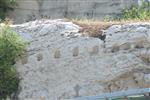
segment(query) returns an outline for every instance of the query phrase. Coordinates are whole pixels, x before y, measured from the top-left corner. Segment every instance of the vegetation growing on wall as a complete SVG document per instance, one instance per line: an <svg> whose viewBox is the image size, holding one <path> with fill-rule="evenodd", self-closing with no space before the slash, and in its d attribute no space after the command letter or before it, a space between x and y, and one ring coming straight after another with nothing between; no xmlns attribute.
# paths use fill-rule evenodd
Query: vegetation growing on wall
<svg viewBox="0 0 150 100"><path fill-rule="evenodd" d="M16 59L25 52L25 48L26 44L18 34L14 32L11 28L7 26L2 26L4 27L0 27L0 100L5 99L8 97L12 97L12 94L16 92L18 88L19 80L17 73L14 67L14 66Z"/></svg>
<svg viewBox="0 0 150 100"><path fill-rule="evenodd" d="M143 0L141 5L140 6L136 5L131 6L131 8L128 8L124 9L120 15L121 16L116 19L123 20L150 20L150 3L148 2L146 2Z"/></svg>
<svg viewBox="0 0 150 100"><path fill-rule="evenodd" d="M15 3L16 0L0 0L0 19L4 19L6 15L7 10L12 9L12 7L16 5L16 1Z"/></svg>

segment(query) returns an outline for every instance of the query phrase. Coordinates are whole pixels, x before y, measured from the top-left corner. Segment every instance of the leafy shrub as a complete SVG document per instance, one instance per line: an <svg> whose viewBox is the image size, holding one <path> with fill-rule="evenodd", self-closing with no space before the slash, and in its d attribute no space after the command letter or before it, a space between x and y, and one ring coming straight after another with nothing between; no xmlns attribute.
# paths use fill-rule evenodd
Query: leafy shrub
<svg viewBox="0 0 150 100"><path fill-rule="evenodd" d="M19 79L16 71L14 65L16 59L25 52L26 43L25 42L22 38L9 27L7 26L2 26L4 27L0 27L0 100L2 99L6 99L7 96L11 97L12 94L17 91L19 82Z"/></svg>
<svg viewBox="0 0 150 100"><path fill-rule="evenodd" d="M143 0L142 3L142 5L141 6L135 5L131 6L131 8L127 8L123 10L120 16L121 17L116 18L119 19L123 20L121 19L126 20L149 20L150 18L150 11L149 6L150 8L149 3L150 2L146 2Z"/></svg>

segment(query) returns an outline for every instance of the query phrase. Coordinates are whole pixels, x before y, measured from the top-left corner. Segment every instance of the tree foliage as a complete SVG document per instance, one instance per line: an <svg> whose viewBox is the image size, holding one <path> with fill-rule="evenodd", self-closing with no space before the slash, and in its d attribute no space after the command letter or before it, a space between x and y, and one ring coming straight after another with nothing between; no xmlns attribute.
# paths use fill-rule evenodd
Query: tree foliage
<svg viewBox="0 0 150 100"><path fill-rule="evenodd" d="M4 19L6 15L6 13L8 10L13 8L14 5L15 7L16 3L15 1L17 0L0 0L0 19Z"/></svg>

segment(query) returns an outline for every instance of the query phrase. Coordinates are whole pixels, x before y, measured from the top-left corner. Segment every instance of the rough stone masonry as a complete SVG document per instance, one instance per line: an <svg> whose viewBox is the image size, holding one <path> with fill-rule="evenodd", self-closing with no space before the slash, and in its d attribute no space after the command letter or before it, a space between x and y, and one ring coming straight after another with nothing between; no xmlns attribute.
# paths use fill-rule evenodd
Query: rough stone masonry
<svg viewBox="0 0 150 100"><path fill-rule="evenodd" d="M78 32L80 27L76 25L71 22L66 22L62 20L38 20L18 25L11 26L25 39L31 44L28 46L26 55L21 59L17 62L16 66L21 78L20 87L21 89L18 95L19 100L31 99L32 100L64 100L74 98L79 96L83 96L96 95L101 93L108 92L118 91L136 88L150 87L150 23L141 23L118 25L114 25L109 28L105 31L106 36L105 43L101 40L97 38L88 37L84 37Z"/></svg>

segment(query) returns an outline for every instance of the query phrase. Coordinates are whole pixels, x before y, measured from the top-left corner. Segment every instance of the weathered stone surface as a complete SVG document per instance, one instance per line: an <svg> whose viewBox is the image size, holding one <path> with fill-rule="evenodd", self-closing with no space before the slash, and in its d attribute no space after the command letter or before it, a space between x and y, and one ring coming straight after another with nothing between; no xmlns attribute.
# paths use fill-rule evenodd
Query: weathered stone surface
<svg viewBox="0 0 150 100"><path fill-rule="evenodd" d="M19 98L20 100L33 98L37 100L42 98L48 100L61 100L75 97L80 96L95 95L104 92L110 92L120 90L125 90L131 88L138 88L147 87L147 84L149 84L150 64L149 60L143 60L143 55L148 51L150 47L149 40L150 29L150 25L145 23L143 24L139 24L123 25L113 26L106 30L106 41L104 45L104 42L97 38L87 37L81 37L79 32L78 34L79 26L75 25L70 22L64 22L60 20L39 20L27 23L20 25L13 26L15 30L21 34L25 39L31 42L28 48L28 62L22 64L19 60L16 65L22 79L20 84L21 90L19 94ZM119 49L112 50L115 46ZM73 37L71 36L72 32L74 33Z"/></svg>
<svg viewBox="0 0 150 100"><path fill-rule="evenodd" d="M115 16L115 15L120 13L123 8L129 7L134 4L138 4L137 0L91 0L75 0L77 1L71 0L16 0L17 4L18 4L16 8L17 9L12 10L8 13L9 17L13 18L15 22L20 23L33 20L38 19L42 17L46 18L50 18L54 19L55 18L80 18L103 19L107 16Z"/></svg>

